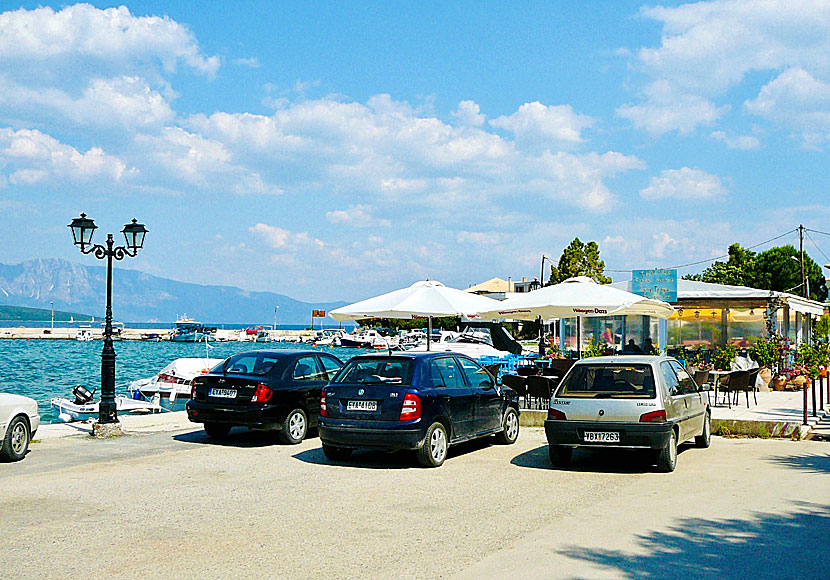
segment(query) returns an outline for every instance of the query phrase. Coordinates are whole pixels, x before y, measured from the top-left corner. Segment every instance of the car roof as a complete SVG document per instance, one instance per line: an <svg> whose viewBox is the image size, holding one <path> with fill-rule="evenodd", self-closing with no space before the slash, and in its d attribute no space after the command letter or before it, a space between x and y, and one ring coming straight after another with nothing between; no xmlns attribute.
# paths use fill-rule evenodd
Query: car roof
<svg viewBox="0 0 830 580"><path fill-rule="evenodd" d="M585 358L578 361L574 364L610 363L621 364L650 364L664 361L677 360L672 357L664 355L614 355L610 356L606 356Z"/></svg>
<svg viewBox="0 0 830 580"><path fill-rule="evenodd" d="M448 356L452 355L457 356L462 356L469 359L466 355L449 351L416 352L396 351L389 353L382 350L380 352L372 353L367 353L356 356L352 358L391 358L416 359L423 359L434 358L438 356Z"/></svg>
<svg viewBox="0 0 830 580"><path fill-rule="evenodd" d="M312 350L296 350L278 349L276 350L260 350L246 351L235 353L229 356L246 355L262 355L278 357L283 357L300 356L320 354L326 354L330 356L337 356L330 353L321 353L320 351Z"/></svg>

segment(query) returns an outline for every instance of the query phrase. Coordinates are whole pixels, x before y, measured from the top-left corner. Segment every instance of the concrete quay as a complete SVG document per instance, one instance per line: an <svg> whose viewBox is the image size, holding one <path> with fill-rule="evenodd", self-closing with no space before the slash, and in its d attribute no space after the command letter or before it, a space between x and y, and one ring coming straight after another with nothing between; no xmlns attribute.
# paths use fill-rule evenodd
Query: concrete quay
<svg viewBox="0 0 830 580"><path fill-rule="evenodd" d="M34 339L57 340L74 339L80 329L72 327L27 327L20 326L0 328L0 339L7 339L30 340ZM119 340L143 340L142 335L158 334L165 341L171 329L145 328L125 328L119 336ZM313 336L315 332L310 330L277 330L265 329L269 340L279 339L302 338ZM250 341L243 329L218 329L215 334L216 341ZM103 327L96 323L90 323L90 327L85 329L90 331L94 340L103 340Z"/></svg>

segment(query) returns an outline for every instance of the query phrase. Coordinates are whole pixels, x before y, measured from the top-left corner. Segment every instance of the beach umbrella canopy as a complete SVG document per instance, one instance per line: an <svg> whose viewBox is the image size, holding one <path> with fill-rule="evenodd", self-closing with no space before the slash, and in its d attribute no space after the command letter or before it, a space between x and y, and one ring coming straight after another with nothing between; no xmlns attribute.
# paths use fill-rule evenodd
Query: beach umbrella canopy
<svg viewBox="0 0 830 580"><path fill-rule="evenodd" d="M471 318L478 318L477 313L483 310L489 310L499 303L496 300L446 286L440 282L431 280L423 280L415 283L408 287L371 298L330 311L329 316L338 321L352 321L370 318L410 319L452 316L465 316Z"/></svg>
<svg viewBox="0 0 830 580"><path fill-rule="evenodd" d="M602 285L587 277L570 278L559 284L545 287L496 303L491 308L478 312L484 319L497 319L501 318L527 320L535 320L540 317L544 320L556 318L608 316L623 315L642 315L669 318L675 311L670 304L662 301L651 299L606 285Z"/></svg>

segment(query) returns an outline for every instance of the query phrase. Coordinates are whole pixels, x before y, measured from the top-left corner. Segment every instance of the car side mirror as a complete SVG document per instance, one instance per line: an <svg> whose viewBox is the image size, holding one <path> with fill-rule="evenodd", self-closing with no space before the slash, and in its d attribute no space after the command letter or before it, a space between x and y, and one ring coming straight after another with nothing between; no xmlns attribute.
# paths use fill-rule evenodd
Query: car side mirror
<svg viewBox="0 0 830 580"><path fill-rule="evenodd" d="M479 384L479 388L484 389L492 388L495 386L489 381L483 381Z"/></svg>

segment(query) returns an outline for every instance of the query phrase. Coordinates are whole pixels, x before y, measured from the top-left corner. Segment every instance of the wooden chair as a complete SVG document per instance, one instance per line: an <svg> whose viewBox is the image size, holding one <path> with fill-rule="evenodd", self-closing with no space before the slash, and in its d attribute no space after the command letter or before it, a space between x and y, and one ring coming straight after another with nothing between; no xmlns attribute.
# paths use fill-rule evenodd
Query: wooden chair
<svg viewBox="0 0 830 580"><path fill-rule="evenodd" d="M511 374L504 374L502 377L502 384L516 391L520 398L524 399L525 407L527 407L528 388L527 390L525 377Z"/></svg>
<svg viewBox="0 0 830 580"><path fill-rule="evenodd" d="M535 366L519 366L517 369L517 374L525 377L533 375L538 375L540 369L534 365Z"/></svg>
<svg viewBox="0 0 830 580"><path fill-rule="evenodd" d="M551 382L549 378L537 375L527 376L527 388L528 394L531 398L536 400L541 407L539 408L545 408L549 405L551 396Z"/></svg>
<svg viewBox="0 0 830 580"><path fill-rule="evenodd" d="M751 390L756 406L757 404L756 385L757 377L760 371L758 368L748 371L748 378L746 384L741 386L740 390L745 391L747 407L749 409L749 399L748 395ZM737 389L735 392L735 403L737 406L739 393Z"/></svg>
<svg viewBox="0 0 830 580"><path fill-rule="evenodd" d="M735 396L735 403L737 404L737 393L748 388L749 382L750 371L746 370L737 370L730 373L727 388L724 392L730 409L732 396L733 392Z"/></svg>

